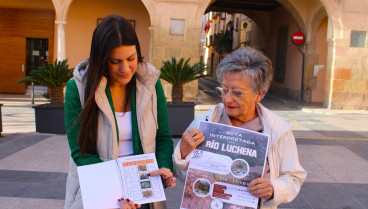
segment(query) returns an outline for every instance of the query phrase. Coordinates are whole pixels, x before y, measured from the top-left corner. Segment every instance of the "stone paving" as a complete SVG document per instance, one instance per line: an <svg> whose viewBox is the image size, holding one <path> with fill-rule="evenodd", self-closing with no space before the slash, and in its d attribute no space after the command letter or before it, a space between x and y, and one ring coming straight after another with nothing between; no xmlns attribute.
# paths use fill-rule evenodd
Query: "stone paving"
<svg viewBox="0 0 368 209"><path fill-rule="evenodd" d="M308 172L308 176L301 189L300 193L293 202L280 205L279 208L340 208L345 209L368 208L368 114L363 111L331 111L321 108L301 107L266 98L263 102L267 107L292 124L298 147L300 161L302 165ZM5 104L2 108L3 128L3 137L0 137L0 209L29 208L29 209L38 208L63 208L64 202L66 176L68 171L69 149L65 135L40 134L34 132L34 112L28 100L21 102L14 98L10 100L20 102L15 104L3 98L8 96L0 95L0 103ZM179 209L182 193L183 183L178 180L176 188L170 188L166 190L168 209ZM197 107L196 115L202 113L212 105ZM177 143L179 139L175 138L173 142ZM41 99L39 103L47 102Z"/></svg>

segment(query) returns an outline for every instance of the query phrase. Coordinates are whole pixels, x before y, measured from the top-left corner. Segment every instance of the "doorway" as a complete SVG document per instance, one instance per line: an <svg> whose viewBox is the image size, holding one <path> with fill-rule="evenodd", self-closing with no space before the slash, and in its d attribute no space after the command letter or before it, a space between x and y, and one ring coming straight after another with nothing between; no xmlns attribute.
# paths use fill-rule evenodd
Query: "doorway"
<svg viewBox="0 0 368 209"><path fill-rule="evenodd" d="M24 51L26 43L24 37L0 37L0 93L25 93L25 83L17 83L17 81L25 76L24 64L25 62L25 55Z"/></svg>
<svg viewBox="0 0 368 209"><path fill-rule="evenodd" d="M48 39L34 38L27 38L26 41L26 76L29 76L32 70L37 69L43 68L43 63L47 63L48 62L49 54L48 49L49 41Z"/></svg>

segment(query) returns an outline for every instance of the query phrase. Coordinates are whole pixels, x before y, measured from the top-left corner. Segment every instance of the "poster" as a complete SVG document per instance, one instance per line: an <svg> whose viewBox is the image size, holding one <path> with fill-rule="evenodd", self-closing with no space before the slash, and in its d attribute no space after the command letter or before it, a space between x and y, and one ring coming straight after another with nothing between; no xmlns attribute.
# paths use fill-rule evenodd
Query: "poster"
<svg viewBox="0 0 368 209"><path fill-rule="evenodd" d="M186 208L191 209L201 209L205 208L218 209L236 208L240 209L251 208L257 208L259 198L252 196L247 189L250 182L255 179L262 177L264 171L268 147L268 136L260 133L236 127L208 122L201 122L199 128L203 133L205 137L205 141L199 145L192 154L187 173L181 206L182 209Z"/></svg>

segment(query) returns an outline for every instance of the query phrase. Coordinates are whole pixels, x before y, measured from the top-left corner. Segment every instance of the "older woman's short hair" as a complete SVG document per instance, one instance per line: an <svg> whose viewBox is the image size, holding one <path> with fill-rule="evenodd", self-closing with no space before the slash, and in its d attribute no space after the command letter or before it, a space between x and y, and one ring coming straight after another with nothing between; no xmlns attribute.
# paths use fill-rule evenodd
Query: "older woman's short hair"
<svg viewBox="0 0 368 209"><path fill-rule="evenodd" d="M250 84L252 88L255 93L262 93L264 96L268 90L273 76L273 71L272 64L269 58L265 56L262 52L254 48L250 47L242 47L232 52L222 60L217 67L216 72L217 79L221 84L224 75L229 72L239 72L244 75L248 75L251 79L250 80Z"/></svg>

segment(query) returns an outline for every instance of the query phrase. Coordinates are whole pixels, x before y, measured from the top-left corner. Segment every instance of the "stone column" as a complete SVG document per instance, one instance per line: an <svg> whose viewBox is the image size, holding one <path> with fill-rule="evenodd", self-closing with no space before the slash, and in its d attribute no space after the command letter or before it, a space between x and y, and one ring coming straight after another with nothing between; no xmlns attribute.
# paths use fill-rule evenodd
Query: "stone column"
<svg viewBox="0 0 368 209"><path fill-rule="evenodd" d="M56 15L56 19L55 23L57 28L57 41L56 39L57 47L56 56L58 60L62 60L66 58L65 43L65 25L67 24L66 20L67 18L67 14L70 6L73 1L74 0L52 0L53 3L55 8Z"/></svg>
<svg viewBox="0 0 368 209"><path fill-rule="evenodd" d="M149 27L148 30L149 28L150 36L150 42L149 57L149 63L153 63L153 58L154 52L153 54L154 39L154 27Z"/></svg>
<svg viewBox="0 0 368 209"><path fill-rule="evenodd" d="M363 93L366 89L366 84L363 77L365 72L354 74L360 71L354 71L354 67L362 62L361 56L363 53L356 50L357 48L350 47L350 39L346 38L340 39L334 39L334 51L333 53L334 57L332 61L331 73L330 90L330 94L329 109L362 109L364 93Z"/></svg>
<svg viewBox="0 0 368 209"><path fill-rule="evenodd" d="M328 38L330 39L327 39L328 49L327 61L326 66L326 75L325 90L324 107L327 107L328 109L332 109L331 104L332 100L333 86L333 81L334 81L333 77L334 73L333 71L334 65L333 66L334 52L334 41L332 38Z"/></svg>
<svg viewBox="0 0 368 209"><path fill-rule="evenodd" d="M55 23L57 26L57 59L60 60L64 60L66 58L65 54L65 25L68 23L65 21L55 21Z"/></svg>
<svg viewBox="0 0 368 209"><path fill-rule="evenodd" d="M314 76L314 66L316 63L317 58L316 55L316 43L314 42L306 42L305 44L304 73L303 97L303 101L310 102L312 101L312 90L316 84L315 85L316 80Z"/></svg>

